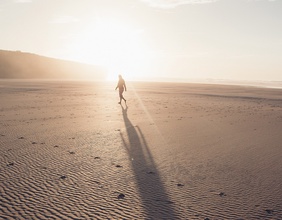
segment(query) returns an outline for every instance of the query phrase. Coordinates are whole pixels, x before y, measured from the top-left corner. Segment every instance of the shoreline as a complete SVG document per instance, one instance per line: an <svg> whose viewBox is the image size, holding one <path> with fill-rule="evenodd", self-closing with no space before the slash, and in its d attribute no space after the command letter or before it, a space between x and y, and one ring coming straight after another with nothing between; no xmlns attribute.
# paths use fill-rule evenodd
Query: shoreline
<svg viewBox="0 0 282 220"><path fill-rule="evenodd" d="M217 79L209 80L200 80L194 79L196 80L190 79L192 80L182 80L184 81L176 80L171 80L173 81L165 80L151 80L153 81L147 80L127 80L127 82L136 83L159 83L180 84L187 84L208 85L222 85L231 86L252 87L261 88L278 89L282 89L282 81L265 81L261 80L257 81L243 80L244 81L232 80L215 80ZM109 83L115 83L115 81L111 80L104 80L82 79L63 79L65 78L59 79L42 79L38 78L40 79L0 79L0 82L76 82Z"/></svg>

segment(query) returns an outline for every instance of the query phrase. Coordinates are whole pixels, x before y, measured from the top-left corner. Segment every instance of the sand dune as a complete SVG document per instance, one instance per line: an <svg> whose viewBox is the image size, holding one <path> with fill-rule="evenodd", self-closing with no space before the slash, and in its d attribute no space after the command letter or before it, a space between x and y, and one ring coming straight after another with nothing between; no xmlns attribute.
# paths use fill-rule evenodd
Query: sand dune
<svg viewBox="0 0 282 220"><path fill-rule="evenodd" d="M128 90L125 94L128 106L118 104L118 94L114 89L116 84L91 82L17 81L0 81L0 150L0 219L193 219L282 219L282 148L282 90L237 86L164 83L128 83Z"/></svg>

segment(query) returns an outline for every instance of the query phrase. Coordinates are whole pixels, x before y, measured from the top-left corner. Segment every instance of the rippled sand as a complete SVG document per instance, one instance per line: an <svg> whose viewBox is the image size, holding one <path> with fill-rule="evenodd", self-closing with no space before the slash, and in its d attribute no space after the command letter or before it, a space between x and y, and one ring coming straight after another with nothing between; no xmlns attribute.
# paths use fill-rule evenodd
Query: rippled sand
<svg viewBox="0 0 282 220"><path fill-rule="evenodd" d="M124 94L128 104L118 105L118 92L114 90L116 83L35 81L0 81L0 219L196 219L282 219L282 90L234 86L166 83L128 83L128 91Z"/></svg>

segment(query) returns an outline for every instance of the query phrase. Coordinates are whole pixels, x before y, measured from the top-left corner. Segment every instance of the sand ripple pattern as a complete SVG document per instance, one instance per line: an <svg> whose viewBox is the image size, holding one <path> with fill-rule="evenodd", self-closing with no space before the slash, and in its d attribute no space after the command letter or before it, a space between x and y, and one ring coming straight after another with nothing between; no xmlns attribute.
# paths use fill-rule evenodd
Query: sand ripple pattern
<svg viewBox="0 0 282 220"><path fill-rule="evenodd" d="M128 93L129 108L118 106L112 99L117 95L110 84L79 82L5 82L1 88L0 98L6 102L0 108L0 219L211 219L282 219L282 169L281 133L282 129L282 106L278 91L247 90L245 96L236 88L195 86L185 87L181 84L177 89L170 84L143 85L136 83L134 87L139 97L132 93Z"/></svg>

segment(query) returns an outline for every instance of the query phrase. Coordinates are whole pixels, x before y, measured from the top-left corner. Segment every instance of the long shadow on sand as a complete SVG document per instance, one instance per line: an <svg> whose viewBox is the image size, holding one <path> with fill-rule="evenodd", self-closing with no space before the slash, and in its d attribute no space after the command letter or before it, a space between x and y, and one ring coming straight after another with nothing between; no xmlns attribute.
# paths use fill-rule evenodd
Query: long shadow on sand
<svg viewBox="0 0 282 220"><path fill-rule="evenodd" d="M155 164L148 145L144 136L141 130L138 126L133 126L132 122L129 119L127 113L128 107L124 108L122 105L122 112L127 134L128 140L127 142L126 139L125 134L120 133L121 137L126 148L130 159L132 168L135 176L136 182L138 188L139 194L142 204L144 213L147 219L178 219L173 207L173 202L169 198L167 194Z"/></svg>

